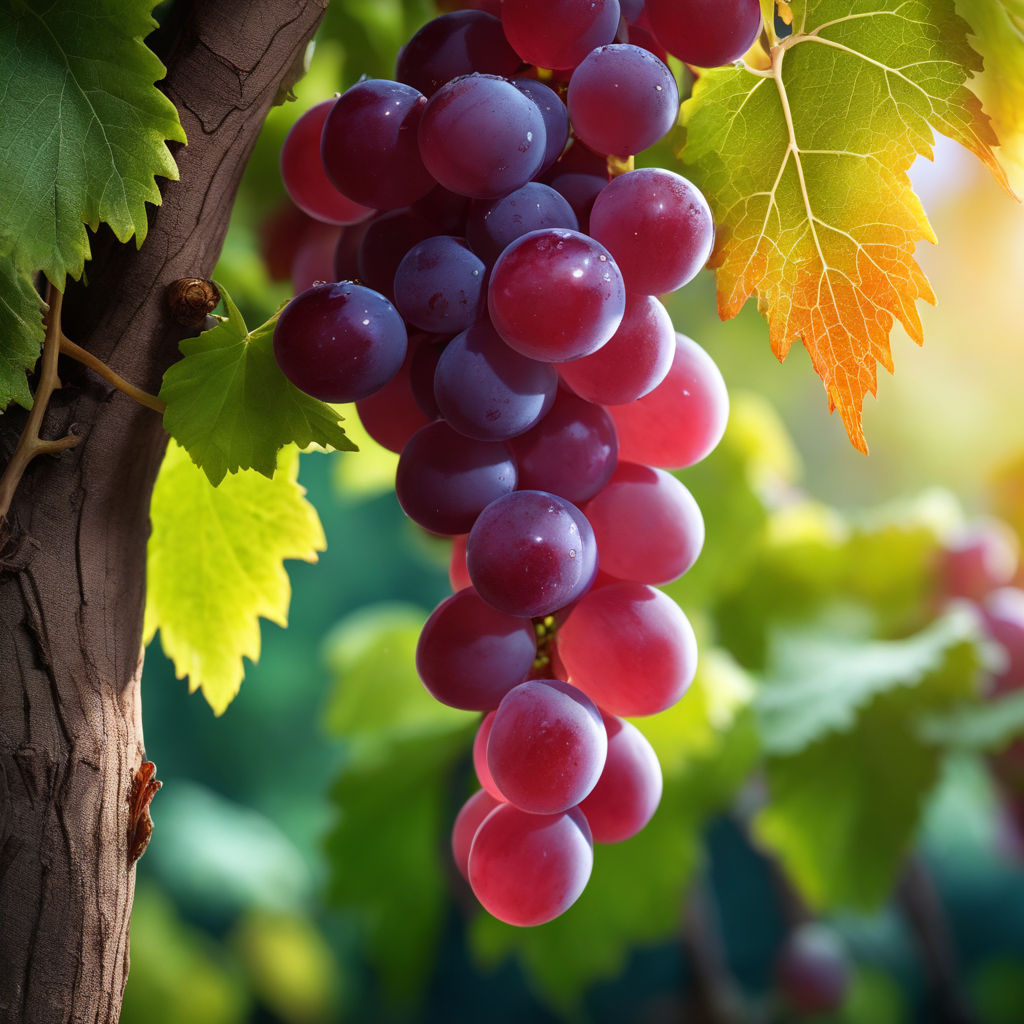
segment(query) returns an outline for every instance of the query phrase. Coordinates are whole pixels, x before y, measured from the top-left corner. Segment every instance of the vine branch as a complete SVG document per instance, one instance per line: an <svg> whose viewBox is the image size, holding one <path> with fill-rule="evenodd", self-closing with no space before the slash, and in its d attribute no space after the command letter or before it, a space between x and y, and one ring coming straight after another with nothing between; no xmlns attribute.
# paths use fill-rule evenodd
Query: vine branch
<svg viewBox="0 0 1024 1024"><path fill-rule="evenodd" d="M60 383L57 373L57 363L61 348L61 318L62 293L52 283L48 285L47 298L46 331L43 345L39 379L31 410L14 452L0 479L0 523L5 521L18 485L27 467L36 456L44 454L55 454L72 447L80 441L80 436L69 434L57 440L45 440L40 437L40 430L51 395Z"/></svg>
<svg viewBox="0 0 1024 1024"><path fill-rule="evenodd" d="M166 403L157 397L129 383L104 362L69 339L61 333L59 342L60 352L90 368L115 388L141 404L162 414L166 409Z"/></svg>

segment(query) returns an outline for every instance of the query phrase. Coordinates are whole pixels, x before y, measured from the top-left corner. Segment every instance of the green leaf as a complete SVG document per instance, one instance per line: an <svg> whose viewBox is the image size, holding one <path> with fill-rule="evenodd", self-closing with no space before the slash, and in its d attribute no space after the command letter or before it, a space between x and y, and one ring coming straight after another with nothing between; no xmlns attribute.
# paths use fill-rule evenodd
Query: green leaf
<svg viewBox="0 0 1024 1024"><path fill-rule="evenodd" d="M251 468L269 478L274 473L279 449L290 442L302 447L314 444L345 450L355 449L340 425L341 416L328 405L305 394L288 381L277 365L272 346L275 317L250 333L232 297L220 289L228 315L223 322L194 338L185 339L180 346L184 357L166 371L159 396L167 403L163 426L181 444L214 485L220 484L226 473Z"/></svg>
<svg viewBox="0 0 1024 1024"><path fill-rule="evenodd" d="M461 716L452 715L450 721L431 729L391 736L388 741L360 746L358 753L345 765L330 794L340 816L325 844L332 872L328 891L331 901L354 912L366 929L369 955L390 994L400 1000L411 1000L428 982L436 957L448 897L446 877L454 873L448 853L450 828L457 809L448 796L448 782L456 761L468 752L472 733Z"/></svg>
<svg viewBox="0 0 1024 1024"><path fill-rule="evenodd" d="M913 254L918 241L935 239L906 173L918 154L931 156L933 128L972 150L1006 189L1009 184L991 148L998 143L980 103L965 83L982 65L968 41L969 25L957 16L951 0L793 0L794 32L772 48L770 70L756 70L743 65L703 72L681 111L686 140L681 155L684 171L707 196L716 222L716 246L709 265L716 269L720 315L732 318L755 292L759 309L768 319L772 351L782 360L796 339L803 343L826 390L829 410L838 409L853 445L867 451L860 415L865 395L876 391L878 365L893 370L889 336L897 320L918 343L923 339L917 300L934 301L933 293Z"/></svg>
<svg viewBox="0 0 1024 1024"><path fill-rule="evenodd" d="M186 141L174 106L154 85L166 69L142 41L156 25L149 12L156 4L129 0L63 0L59 4L13 3L0 10L0 136L5 142L0 154L0 257L31 273L41 269L56 286L63 287L66 273L79 278L90 249L85 227L107 222L121 242L134 235L140 245L147 232L146 203L161 203L155 175L176 180L178 172L165 140Z"/></svg>
<svg viewBox="0 0 1024 1024"><path fill-rule="evenodd" d="M380 741L404 733L437 728L456 728L465 723L477 724L480 716L457 711L436 701L420 682L415 663L415 653L420 631L427 616L420 608L400 604L379 604L364 608L346 617L326 640L326 658L334 682L325 713L325 724L332 734L349 739Z"/></svg>
<svg viewBox="0 0 1024 1024"><path fill-rule="evenodd" d="M996 699L968 705L955 709L946 714L929 717L922 722L921 729L922 736L932 742L965 749L981 751L998 751L1018 736L1024 736L1024 692L1016 692Z"/></svg>
<svg viewBox="0 0 1024 1024"><path fill-rule="evenodd" d="M951 613L914 636L901 640L869 641L856 637L826 636L814 628L776 632L767 676L755 699L762 742L769 755L793 754L831 733L848 731L856 725L858 712L879 695L896 689L919 686L927 679L941 673L951 673L972 683L979 664L980 637L974 618L966 613Z"/></svg>
<svg viewBox="0 0 1024 1024"><path fill-rule="evenodd" d="M813 701L816 712L789 724L773 713L766 738L776 749L793 750L789 755L769 757L766 772L770 801L753 823L758 838L777 853L786 871L813 907L876 908L887 896L903 858L913 841L925 798L938 779L943 749L919 736L919 722L928 715L957 704L973 692L980 662L978 646L965 636L953 619L938 624L913 641L890 649L908 675L903 681L885 677L873 659L867 664L862 678L851 683L852 694L832 685L832 676L843 669L841 658L851 656L848 646L836 645L836 660L823 666L818 680L841 706L839 711L828 713L825 700ZM797 743L815 735L821 737L797 749ZM868 700L854 717L849 709ZM795 698L788 707L796 714Z"/></svg>
<svg viewBox="0 0 1024 1024"><path fill-rule="evenodd" d="M318 516L297 482L299 456L293 448L282 453L278 470L271 479L252 471L235 473L216 489L190 461L183 448L171 442L155 486L151 509L152 530L148 551L145 637L148 642L159 628L163 650L174 663L178 678L188 677L190 692L200 689L217 716L222 713L239 690L244 673L243 656L257 662L260 652L259 616L285 627L291 588L282 560L292 558L314 563L326 544Z"/></svg>
<svg viewBox="0 0 1024 1024"><path fill-rule="evenodd" d="M28 386L27 375L37 361L44 335L42 311L45 307L33 285L30 275L18 271L6 260L0 259L0 348L0 413L12 400L29 409L32 404L32 396Z"/></svg>

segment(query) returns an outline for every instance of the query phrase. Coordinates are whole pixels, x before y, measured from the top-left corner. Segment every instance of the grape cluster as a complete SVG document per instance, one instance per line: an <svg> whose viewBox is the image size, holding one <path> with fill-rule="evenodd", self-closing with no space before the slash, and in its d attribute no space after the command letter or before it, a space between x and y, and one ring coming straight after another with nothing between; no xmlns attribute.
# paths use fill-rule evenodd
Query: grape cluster
<svg viewBox="0 0 1024 1024"><path fill-rule="evenodd" d="M395 488L405 514L427 531L452 537L451 595L432 612L419 637L416 667L427 690L446 706L484 713L473 750L481 788L459 812L451 837L455 861L485 909L508 923L533 926L558 916L579 897L591 872L594 842L619 842L642 830L660 803L662 777L654 750L628 717L656 714L680 700L696 673L696 642L685 613L658 587L686 573L702 549L705 523L689 490L670 472L701 460L719 442L729 410L724 381L707 353L675 329L658 297L687 283L709 259L714 229L706 200L687 179L663 169L623 170L632 155L658 141L675 123L680 98L660 42L685 59L697 59L675 41L689 6L698 13L685 34L706 64L735 60L750 46L760 26L759 3L628 3L617 0L503 0L499 14L463 9L437 17L415 34L397 56L396 81L366 80L302 115L283 145L282 170L288 193L307 214L342 227L330 282L318 282L296 296L281 314L273 338L278 363L292 383L326 402L353 402L369 435L399 456Z"/></svg>

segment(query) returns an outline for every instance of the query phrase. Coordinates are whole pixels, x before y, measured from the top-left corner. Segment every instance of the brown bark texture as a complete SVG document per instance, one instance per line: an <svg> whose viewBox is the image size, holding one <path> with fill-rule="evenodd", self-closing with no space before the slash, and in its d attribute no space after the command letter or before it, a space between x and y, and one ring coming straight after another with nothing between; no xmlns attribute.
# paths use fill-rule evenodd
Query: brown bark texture
<svg viewBox="0 0 1024 1024"><path fill-rule="evenodd" d="M116 1022L128 971L129 927L135 872L129 853L131 783L144 756L139 692L149 498L167 439L158 414L113 391L91 372L61 360L62 388L54 394L44 423L44 437L80 434L80 444L57 456L41 456L30 465L14 498L0 560L0 1023ZM196 0L183 16L162 87L178 108L190 144L176 151L181 180L165 184L163 205L151 210L149 234L141 250L100 233L94 240L87 287L70 285L64 303L63 332L136 385L155 393L185 331L169 317L163 293L178 277L209 277L221 248L239 179L279 85L296 65L324 12L327 0ZM0 468L12 454L25 417L12 410L0 417Z"/></svg>

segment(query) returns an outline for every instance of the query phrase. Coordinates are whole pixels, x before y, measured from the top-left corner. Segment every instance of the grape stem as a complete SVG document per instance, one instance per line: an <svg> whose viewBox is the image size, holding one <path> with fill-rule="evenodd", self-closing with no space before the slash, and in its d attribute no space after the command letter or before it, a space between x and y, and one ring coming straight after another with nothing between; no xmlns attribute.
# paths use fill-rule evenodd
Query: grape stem
<svg viewBox="0 0 1024 1024"><path fill-rule="evenodd" d="M751 1019L741 994L729 971L716 912L711 895L704 879L698 878L691 887L685 904L680 941L692 973L691 996L693 1019L704 1024L749 1024Z"/></svg>
<svg viewBox="0 0 1024 1024"><path fill-rule="evenodd" d="M157 397L136 387L125 380L99 358L82 348L61 333L60 340L60 352L90 368L114 387L139 403L162 414L166 409L166 403Z"/></svg>
<svg viewBox="0 0 1024 1024"><path fill-rule="evenodd" d="M60 315L63 293L48 283L47 298L48 309L45 318L45 331L40 368L40 376L29 415L14 452L0 479L0 525L5 524L17 486L29 464L37 455L58 453L76 445L82 438L70 433L58 440L45 440L40 437L40 430L52 392L60 383L57 373L57 363L61 348L61 330Z"/></svg>
<svg viewBox="0 0 1024 1024"><path fill-rule="evenodd" d="M957 959L953 939L948 922L933 880L924 861L919 854L911 854L896 892L896 900L909 924L928 978L936 1024L978 1024L979 1019L971 1007L959 981Z"/></svg>

